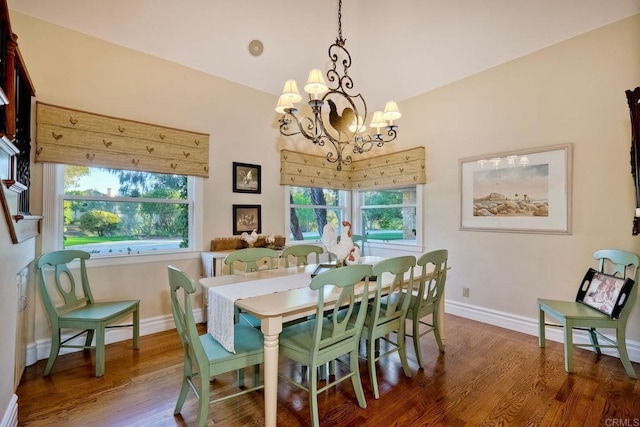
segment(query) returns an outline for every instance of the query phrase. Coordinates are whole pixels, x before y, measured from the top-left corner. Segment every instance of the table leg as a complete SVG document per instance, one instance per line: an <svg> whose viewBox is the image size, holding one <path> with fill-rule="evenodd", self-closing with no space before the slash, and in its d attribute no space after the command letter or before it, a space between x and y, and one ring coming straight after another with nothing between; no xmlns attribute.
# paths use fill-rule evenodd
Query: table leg
<svg viewBox="0 0 640 427"><path fill-rule="evenodd" d="M271 317L261 319L261 329L264 335L264 390L265 412L265 427L275 427L277 423L277 407L278 375L279 335L282 330L282 317Z"/></svg>
<svg viewBox="0 0 640 427"><path fill-rule="evenodd" d="M202 297L202 321L206 324L208 320L208 288L204 287L201 287Z"/></svg>

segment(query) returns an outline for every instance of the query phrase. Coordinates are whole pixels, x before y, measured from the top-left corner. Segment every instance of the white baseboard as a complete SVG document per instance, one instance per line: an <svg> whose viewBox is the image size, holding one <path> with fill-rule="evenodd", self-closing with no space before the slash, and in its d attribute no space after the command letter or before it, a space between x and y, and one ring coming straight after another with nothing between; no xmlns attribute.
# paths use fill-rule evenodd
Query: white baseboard
<svg viewBox="0 0 640 427"><path fill-rule="evenodd" d="M10 401L8 406L5 410L4 414L0 423L0 427L17 427L18 423L18 408L17 401L18 399L16 394L13 394Z"/></svg>
<svg viewBox="0 0 640 427"><path fill-rule="evenodd" d="M140 319L140 336L147 335L168 330L175 329L175 325L172 314L153 318L145 319ZM26 364L28 366L32 365L38 361L49 357L51 346L51 339L47 338L27 345ZM107 344L131 339L132 333L130 328L114 328L106 331L105 342ZM196 323L202 322L202 309L195 309L193 312ZM59 356L65 354L83 350L74 348L64 348L60 350ZM83 345L85 338L81 336L70 342L70 344L79 345ZM64 341L65 336L61 337ZM74 335L70 334L67 337Z"/></svg>
<svg viewBox="0 0 640 427"><path fill-rule="evenodd" d="M451 314L538 337L538 319L531 318L453 301L445 300L445 312ZM140 336L147 335L176 328L171 314L154 318L140 320ZM48 358L50 350L50 338L27 345L27 365L30 366L39 360ZM131 339L131 330L126 329L112 329L106 332L106 344ZM627 349L631 360L640 364L640 342L627 340ZM557 342L564 342L562 328L546 328L546 339ZM588 342L588 335L583 331L574 331L575 342ZM195 309L194 314L195 322L203 322L202 309ZM618 353L613 349L601 349L604 354L619 357ZM81 349L62 349L60 355L65 354ZM83 339L79 338L78 343L82 345Z"/></svg>
<svg viewBox="0 0 640 427"><path fill-rule="evenodd" d="M531 318L500 311L488 309L454 301L445 300L445 313L451 314L466 318L534 336L538 337L538 319ZM640 342L627 340L627 350L631 361L640 363ZM563 343L564 341L563 332L562 328L547 328L545 334L545 339ZM574 343L589 342L589 335L584 331L574 331ZM617 357L619 357L618 352L614 349L603 348L601 353ZM612 339L616 337L611 336Z"/></svg>

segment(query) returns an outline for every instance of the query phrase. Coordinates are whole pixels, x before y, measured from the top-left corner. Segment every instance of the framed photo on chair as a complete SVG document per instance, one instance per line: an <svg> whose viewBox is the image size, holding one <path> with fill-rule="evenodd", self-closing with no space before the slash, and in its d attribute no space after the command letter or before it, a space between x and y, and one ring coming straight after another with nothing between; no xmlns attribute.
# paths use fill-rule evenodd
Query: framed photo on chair
<svg viewBox="0 0 640 427"><path fill-rule="evenodd" d="M627 279L598 272L591 267L587 272L578 291L576 301L586 305L609 316L611 319L617 319L627 300L634 283L632 279Z"/></svg>
<svg viewBox="0 0 640 427"><path fill-rule="evenodd" d="M252 164L233 162L233 192L240 193L248 193L261 194L261 166Z"/></svg>

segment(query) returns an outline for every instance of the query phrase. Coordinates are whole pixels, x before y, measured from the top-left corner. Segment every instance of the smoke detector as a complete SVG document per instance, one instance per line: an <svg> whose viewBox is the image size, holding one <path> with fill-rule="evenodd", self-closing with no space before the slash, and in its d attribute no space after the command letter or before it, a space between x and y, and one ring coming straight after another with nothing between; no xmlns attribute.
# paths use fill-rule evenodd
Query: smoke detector
<svg viewBox="0 0 640 427"><path fill-rule="evenodd" d="M262 42L259 40L252 40L249 44L248 48L249 52L252 56L260 56L263 52L264 47Z"/></svg>

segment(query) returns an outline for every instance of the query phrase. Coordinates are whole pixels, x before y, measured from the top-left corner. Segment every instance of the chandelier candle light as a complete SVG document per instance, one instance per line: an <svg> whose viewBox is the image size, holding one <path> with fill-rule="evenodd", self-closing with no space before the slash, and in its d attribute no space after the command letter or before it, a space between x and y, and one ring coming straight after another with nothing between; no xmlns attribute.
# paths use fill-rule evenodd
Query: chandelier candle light
<svg viewBox="0 0 640 427"><path fill-rule="evenodd" d="M309 104L314 117L298 116L298 111L294 104L302 100L295 80L287 80L275 110L282 115L280 122L281 135L292 136L300 134L319 146L324 146L327 141L331 143L335 152L328 152L326 158L328 162L337 163L337 170L342 170L342 166L352 164L352 158L350 154L343 155L344 149L351 144L353 153L360 154L370 151L374 146L382 147L386 143L396 139L398 126L393 123L402 116L395 101L387 102L384 111L375 111L369 126L375 129L375 134L366 133L367 106L362 94L352 94L354 83L348 72L352 62L351 57L345 46L346 41L342 36L341 14L342 0L338 4L338 38L329 48L328 53L333 66L325 74L332 87L328 87L323 77L322 70L312 69L303 90L309 95ZM337 69L340 63L342 70Z"/></svg>

